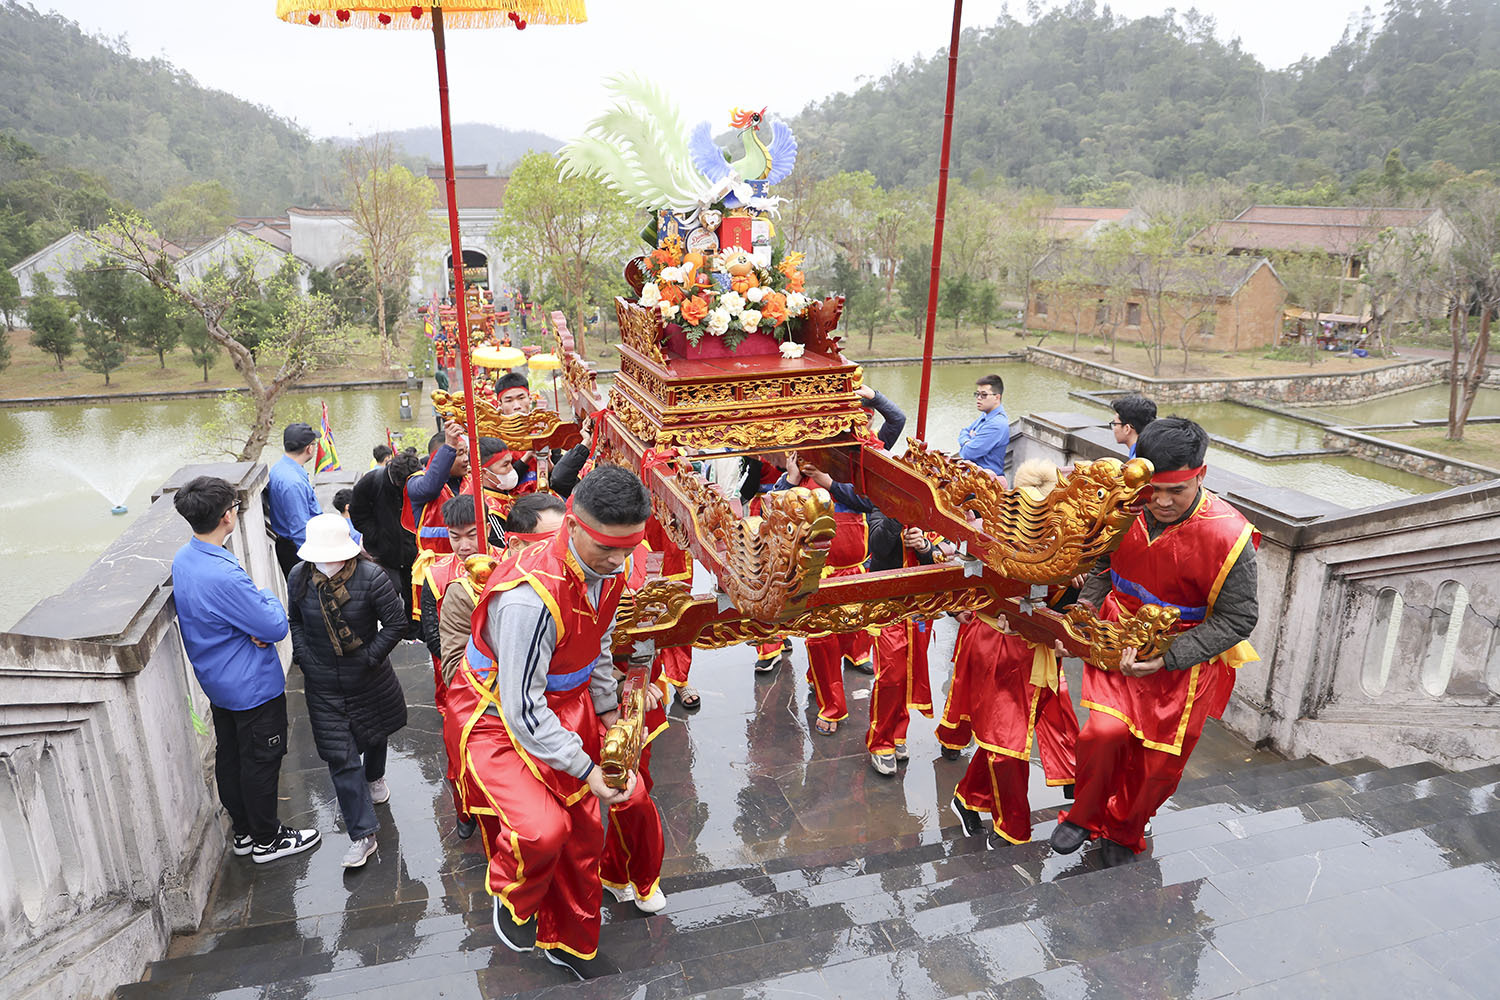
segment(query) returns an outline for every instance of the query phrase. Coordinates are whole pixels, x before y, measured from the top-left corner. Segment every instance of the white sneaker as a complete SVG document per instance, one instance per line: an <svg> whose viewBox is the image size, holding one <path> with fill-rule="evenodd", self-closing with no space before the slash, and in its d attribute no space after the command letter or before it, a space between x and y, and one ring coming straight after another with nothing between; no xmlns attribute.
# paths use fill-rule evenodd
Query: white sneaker
<svg viewBox="0 0 1500 1000"><path fill-rule="evenodd" d="M390 797L390 791L386 781L383 777L369 783L369 787L372 798L373 804L380 805L389 801Z"/></svg>
<svg viewBox="0 0 1500 1000"><path fill-rule="evenodd" d="M320 843L320 833L315 829L293 829L282 826L279 830L275 840L268 844L255 843L251 853L254 864L260 864L269 862L310 849Z"/></svg>
<svg viewBox="0 0 1500 1000"><path fill-rule="evenodd" d="M894 752L895 758L899 761L904 761L909 760L909 750L905 742L895 744Z"/></svg>
<svg viewBox="0 0 1500 1000"><path fill-rule="evenodd" d="M234 835L232 842L232 853L236 856L247 856L251 854L254 847L254 841L253 836L246 834L241 835Z"/></svg>
<svg viewBox="0 0 1500 1000"><path fill-rule="evenodd" d="M365 837L353 840L348 851L341 861L342 866L349 869L363 867L369 858L376 850L376 837L372 834Z"/></svg>
<svg viewBox="0 0 1500 1000"><path fill-rule="evenodd" d="M616 901L622 903L631 901L635 899L634 891L632 886L628 884L623 887L619 888L608 885L602 885L607 892L611 893Z"/></svg>
<svg viewBox="0 0 1500 1000"><path fill-rule="evenodd" d="M897 773L897 760L894 753L870 753L870 762L875 771L882 775L889 776Z"/></svg>
<svg viewBox="0 0 1500 1000"><path fill-rule="evenodd" d="M635 898L635 905L637 909L646 914L654 914L662 911L667 906L667 900L665 895L658 886L651 895L643 899Z"/></svg>

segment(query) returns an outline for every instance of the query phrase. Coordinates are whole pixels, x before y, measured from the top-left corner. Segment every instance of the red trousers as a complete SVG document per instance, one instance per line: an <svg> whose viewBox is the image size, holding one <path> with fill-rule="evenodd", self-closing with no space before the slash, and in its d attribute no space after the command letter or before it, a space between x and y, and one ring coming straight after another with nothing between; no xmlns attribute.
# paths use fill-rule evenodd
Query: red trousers
<svg viewBox="0 0 1500 1000"><path fill-rule="evenodd" d="M459 744L462 724L448 708L448 689L443 680L441 662L439 658L433 656L435 696L435 704L439 712L446 759L445 777L453 799L456 815L461 819L467 818L469 814L463 803L457 781L460 755Z"/></svg>
<svg viewBox="0 0 1500 1000"><path fill-rule="evenodd" d="M1209 716L1221 710L1235 679L1229 668L1209 669L1213 664L1203 665L1190 710L1186 715L1179 754L1147 747L1124 720L1094 706L1077 742L1078 763L1074 805L1058 817L1138 852L1145 850L1144 827L1176 789L1188 759ZM1085 686L1088 691L1089 672L1097 669L1086 664Z"/></svg>
<svg viewBox="0 0 1500 1000"><path fill-rule="evenodd" d="M966 640L970 640L977 630L989 628L976 618L960 626L955 642L954 653L954 668L948 691L936 731L939 743L946 748L960 750L967 748L973 740L973 729L970 717L970 701L969 684L970 663L963 654Z"/></svg>
<svg viewBox="0 0 1500 1000"><path fill-rule="evenodd" d="M655 893L660 878L664 855L664 839L660 815L649 793L653 785L649 769L651 750L649 744L642 750L637 791L628 801L611 807L599 872L601 882L616 889L633 886L638 899L645 899Z"/></svg>
<svg viewBox="0 0 1500 1000"><path fill-rule="evenodd" d="M819 717L827 721L840 721L848 716L844 689L842 660L845 656L855 663L869 661L873 640L868 632L860 630L855 632L806 639L806 648L809 662L808 679L812 685L819 710Z"/></svg>
<svg viewBox="0 0 1500 1000"><path fill-rule="evenodd" d="M496 716L484 715L474 725L466 742L466 778L486 803L482 811L477 800L474 807L482 828L488 861L487 886L519 924L536 915L538 948L560 948L587 960L596 954L600 927L601 886L598 869L605 840L598 799L586 792L570 805L534 777L518 753L503 738L503 724ZM646 795L644 785L638 785L637 796Z"/></svg>
<svg viewBox="0 0 1500 1000"><path fill-rule="evenodd" d="M905 744L911 709L916 709L928 717L933 715L927 656L932 624L924 621L891 624L880 631L874 647L875 674L870 697L870 721L866 742L868 750L873 753L890 753Z"/></svg>
<svg viewBox="0 0 1500 1000"><path fill-rule="evenodd" d="M675 687L682 687L687 684L692 657L692 646L687 646L662 648L656 658L660 666L660 675Z"/></svg>
<svg viewBox="0 0 1500 1000"><path fill-rule="evenodd" d="M783 646L782 640L777 639L768 642L755 644L758 659L767 659L779 656Z"/></svg>
<svg viewBox="0 0 1500 1000"><path fill-rule="evenodd" d="M1030 767L1029 760L993 752L981 746L976 748L965 773L955 789L955 796L967 809L991 814L994 830L1012 844L1028 843L1032 834L1028 791Z"/></svg>

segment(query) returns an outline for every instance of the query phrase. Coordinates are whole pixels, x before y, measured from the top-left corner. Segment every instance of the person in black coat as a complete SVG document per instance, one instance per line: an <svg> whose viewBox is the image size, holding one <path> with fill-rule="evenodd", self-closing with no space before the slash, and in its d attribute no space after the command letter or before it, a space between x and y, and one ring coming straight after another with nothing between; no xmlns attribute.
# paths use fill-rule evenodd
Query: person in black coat
<svg viewBox="0 0 1500 1000"><path fill-rule="evenodd" d="M373 806L387 802L390 793L384 778L388 737L407 724L406 698L388 657L410 625L391 576L373 561L363 558L341 515L324 513L309 520L300 562L289 576L289 620L295 658L304 675L308 713L320 758L327 762L351 846L342 863L347 868L361 867L375 850L379 823Z"/></svg>
<svg viewBox="0 0 1500 1000"><path fill-rule="evenodd" d="M390 572L409 615L411 611L411 570L417 554L416 535L402 527L401 521L406 479L421 470L420 460L414 451L398 452L389 463L369 471L356 482L349 505L350 521L361 534L364 548L376 562Z"/></svg>

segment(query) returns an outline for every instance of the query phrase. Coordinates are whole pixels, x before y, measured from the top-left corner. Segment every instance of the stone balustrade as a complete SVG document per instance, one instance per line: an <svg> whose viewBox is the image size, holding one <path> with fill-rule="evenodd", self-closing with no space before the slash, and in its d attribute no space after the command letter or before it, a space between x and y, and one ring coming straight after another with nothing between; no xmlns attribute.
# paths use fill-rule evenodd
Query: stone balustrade
<svg viewBox="0 0 1500 1000"><path fill-rule="evenodd" d="M189 467L180 471L81 579L39 604L0 639L0 942L0 995L10 998L106 997L117 983L136 979L146 962L163 955L172 932L196 929L225 848L227 825L212 785L213 744L209 708L183 651L170 588L170 558L191 533L171 504L171 491L197 474L217 474L236 484L242 501L239 527L229 545L259 584L284 594L284 583L267 542L261 497L268 473L258 462Z"/></svg>
<svg viewBox="0 0 1500 1000"><path fill-rule="evenodd" d="M1225 721L1250 739L1290 756L1314 754L1330 761L1368 754L1390 766L1429 759L1453 768L1500 760L1500 558L1500 479L1351 511L1290 490L1268 487L1212 466L1206 484L1241 510L1264 535L1257 559L1261 619L1251 639L1262 659L1241 668ZM1044 457L1061 462L1120 454L1119 445L1088 416L1058 413L1021 418L1013 459Z"/></svg>

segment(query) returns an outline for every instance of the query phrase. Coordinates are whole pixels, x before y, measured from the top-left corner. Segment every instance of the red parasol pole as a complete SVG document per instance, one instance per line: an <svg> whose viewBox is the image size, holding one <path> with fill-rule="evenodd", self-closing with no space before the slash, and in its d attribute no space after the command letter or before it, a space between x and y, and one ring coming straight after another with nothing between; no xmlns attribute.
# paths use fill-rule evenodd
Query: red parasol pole
<svg viewBox="0 0 1500 1000"><path fill-rule="evenodd" d="M470 476L475 503L476 523L481 526L478 536L478 554L488 554L488 545L481 485L482 469L480 465L472 366L470 356L461 241L457 204L442 9L439 4L431 6L440 108L440 125L444 162L447 208L454 277L454 299L456 304L459 359L463 378L466 426L469 445Z"/></svg>
<svg viewBox="0 0 1500 1000"><path fill-rule="evenodd" d="M949 56L946 100L940 157L940 163L923 357L923 361L917 417L916 438L926 441L926 421L930 388L946 203L956 82L957 57L960 38L962 0L955 0Z"/></svg>

